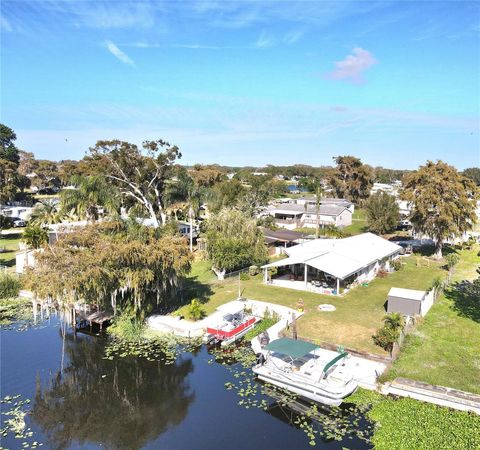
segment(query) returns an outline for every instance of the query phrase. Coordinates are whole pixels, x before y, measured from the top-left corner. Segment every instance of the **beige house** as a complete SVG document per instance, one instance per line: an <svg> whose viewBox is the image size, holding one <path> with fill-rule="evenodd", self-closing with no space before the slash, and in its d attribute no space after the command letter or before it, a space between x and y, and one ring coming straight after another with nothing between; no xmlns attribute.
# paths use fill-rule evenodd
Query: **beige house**
<svg viewBox="0 0 480 450"><path fill-rule="evenodd" d="M277 226L291 230L304 227L311 228L316 228L317 218L316 206L307 203L302 205L298 204L286 204L271 206L266 210L266 214L273 216ZM319 210L319 225L333 225L339 227L344 227L352 224L352 211L346 205L342 206L334 204L321 204Z"/></svg>

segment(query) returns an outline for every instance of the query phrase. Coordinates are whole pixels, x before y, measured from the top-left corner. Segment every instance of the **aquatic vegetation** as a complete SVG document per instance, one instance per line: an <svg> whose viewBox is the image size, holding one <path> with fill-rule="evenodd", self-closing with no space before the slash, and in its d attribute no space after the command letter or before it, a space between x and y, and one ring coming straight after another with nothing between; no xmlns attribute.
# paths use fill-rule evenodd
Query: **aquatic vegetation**
<svg viewBox="0 0 480 450"><path fill-rule="evenodd" d="M356 404L347 404L340 407L327 407L303 402L298 395L270 384L258 382L250 369L256 362L256 356L249 346L241 345L231 348L231 347L209 350L216 361L224 365L231 374L234 380L225 383L225 388L235 392L239 398L238 405L246 409L257 408L269 413L279 408L289 413L284 415L290 417L289 423L304 432L310 445L316 446L318 437L324 441L351 439L355 437L369 443L375 429L374 425L365 421L365 414L371 405L370 401L360 402Z"/></svg>
<svg viewBox="0 0 480 450"><path fill-rule="evenodd" d="M408 448L449 449L480 449L480 416L473 413L455 410L419 401L409 398L399 398L387 397L375 392L360 389L349 398L349 402L366 408L368 418L376 423L375 432L371 440L376 449Z"/></svg>
<svg viewBox="0 0 480 450"><path fill-rule="evenodd" d="M139 357L147 359L149 361L165 361L165 364L173 364L181 353L186 352L193 352L202 345L201 339L195 338L186 338L174 336L170 334L164 334L151 337L143 337L142 339L131 341L114 338L106 345L104 359L112 360L116 357Z"/></svg>
<svg viewBox="0 0 480 450"><path fill-rule="evenodd" d="M20 298L11 298L7 299L0 299L0 327L11 326L15 322L20 322L16 325L23 326L28 321L32 320L32 307L31 303L28 299Z"/></svg>
<svg viewBox="0 0 480 450"><path fill-rule="evenodd" d="M24 448L30 448L34 449L43 445L43 444L36 441L31 442L33 438L33 431L26 425L25 418L29 411L26 406L30 404L30 399L20 400L21 395L16 395L12 396L8 395L3 398L0 402L2 406L2 415L9 418L3 420L4 427L0 429L0 436L5 439L9 434L13 434L15 438L22 441L21 446ZM4 449L1 445L0 449Z"/></svg>

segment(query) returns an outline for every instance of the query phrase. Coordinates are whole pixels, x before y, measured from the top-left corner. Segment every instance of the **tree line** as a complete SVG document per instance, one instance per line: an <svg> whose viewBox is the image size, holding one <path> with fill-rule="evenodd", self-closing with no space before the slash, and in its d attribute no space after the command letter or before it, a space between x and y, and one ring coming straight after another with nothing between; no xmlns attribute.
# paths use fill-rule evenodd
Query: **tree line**
<svg viewBox="0 0 480 450"><path fill-rule="evenodd" d="M86 302L116 308L117 300L127 298L137 311L143 311L160 300L158 296L152 304L150 293L166 298L181 276L189 270L193 245L193 225L201 207L209 209L202 227L208 257L217 276L222 279L226 272L266 261L267 256L262 233L258 226L257 214L273 198L285 192L286 184L275 176L274 166L265 167L265 175L253 175L251 170L238 170L232 179L227 179L224 167L212 165L182 166L179 162L182 156L179 148L162 139L145 141L140 145L118 140L98 141L81 161L46 164L36 161L31 154L19 152L14 143L16 136L12 130L2 124L0 163L1 201L12 199L28 185L25 179L59 180L59 186L73 185L74 189L62 189L59 202L42 201L34 209L31 220L38 228L27 228L25 234L33 247L44 246L44 252L39 258L39 266L31 273L32 288L45 297L58 298L62 295L70 306L80 299ZM301 176L299 184L314 194L318 218L321 200L329 189L331 194L366 206L381 223L378 232L390 228L398 218L398 206L393 198L384 194L370 197L370 189L380 174L385 180L402 175L404 187L400 196L412 204L411 221L416 229L432 237L435 241L437 257L441 257L443 242L450 237L460 235L475 223L475 202L479 195L475 181L454 168L442 162L428 162L417 170L405 173L367 166L357 156L334 156L335 166L324 168L296 165L291 172L281 169L290 176ZM74 233L61 233L56 244L48 247L44 227L62 221L65 217L88 220L91 225ZM189 243L179 237L175 220L187 220L190 224ZM151 228L145 227L138 221L151 224ZM98 223L99 218L109 219Z"/></svg>

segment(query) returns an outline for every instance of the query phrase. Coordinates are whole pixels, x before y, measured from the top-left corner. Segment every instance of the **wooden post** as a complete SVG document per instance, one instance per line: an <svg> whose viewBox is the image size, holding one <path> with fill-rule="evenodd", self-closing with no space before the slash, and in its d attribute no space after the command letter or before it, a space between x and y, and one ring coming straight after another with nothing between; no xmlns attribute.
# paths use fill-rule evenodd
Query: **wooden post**
<svg viewBox="0 0 480 450"><path fill-rule="evenodd" d="M337 280L337 295L340 295L340 281L338 277Z"/></svg>

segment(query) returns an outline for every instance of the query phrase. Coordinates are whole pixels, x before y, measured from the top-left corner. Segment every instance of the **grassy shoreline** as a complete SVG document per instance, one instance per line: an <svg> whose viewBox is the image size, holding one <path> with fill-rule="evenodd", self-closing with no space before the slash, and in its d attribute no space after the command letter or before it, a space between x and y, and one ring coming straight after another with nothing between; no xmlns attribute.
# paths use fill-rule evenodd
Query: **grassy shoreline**
<svg viewBox="0 0 480 450"><path fill-rule="evenodd" d="M400 271L390 274L384 278L377 278L366 287L360 285L341 297L290 289L263 284L261 275L240 282L240 291L243 297L279 304L297 309L299 301L303 303L305 314L297 324L299 336L319 343L326 342L382 355L386 354L384 350L374 344L371 337L382 324L382 320L385 314L385 304L389 289L393 286L408 286L415 289L428 289L435 277L445 275L445 271L441 268L441 264L415 256L402 259L404 265ZM239 292L239 283L238 278L217 282L208 262L196 261L186 283L192 294L201 300L207 314L211 314L220 305L236 298ZM337 309L333 312L320 312L317 307L323 303L333 304Z"/></svg>
<svg viewBox="0 0 480 450"><path fill-rule="evenodd" d="M383 378L389 380L399 377L403 377L426 382L431 384L451 387L469 392L480 394L480 354L479 350L480 336L480 323L467 316L462 316L460 311L455 307L454 301L448 293L443 293L427 315L412 334L408 336L398 358L389 372ZM476 266L480 263L480 259L477 255L480 246L476 246L472 251L460 251L461 259L452 277L452 281L473 280L476 276Z"/></svg>

